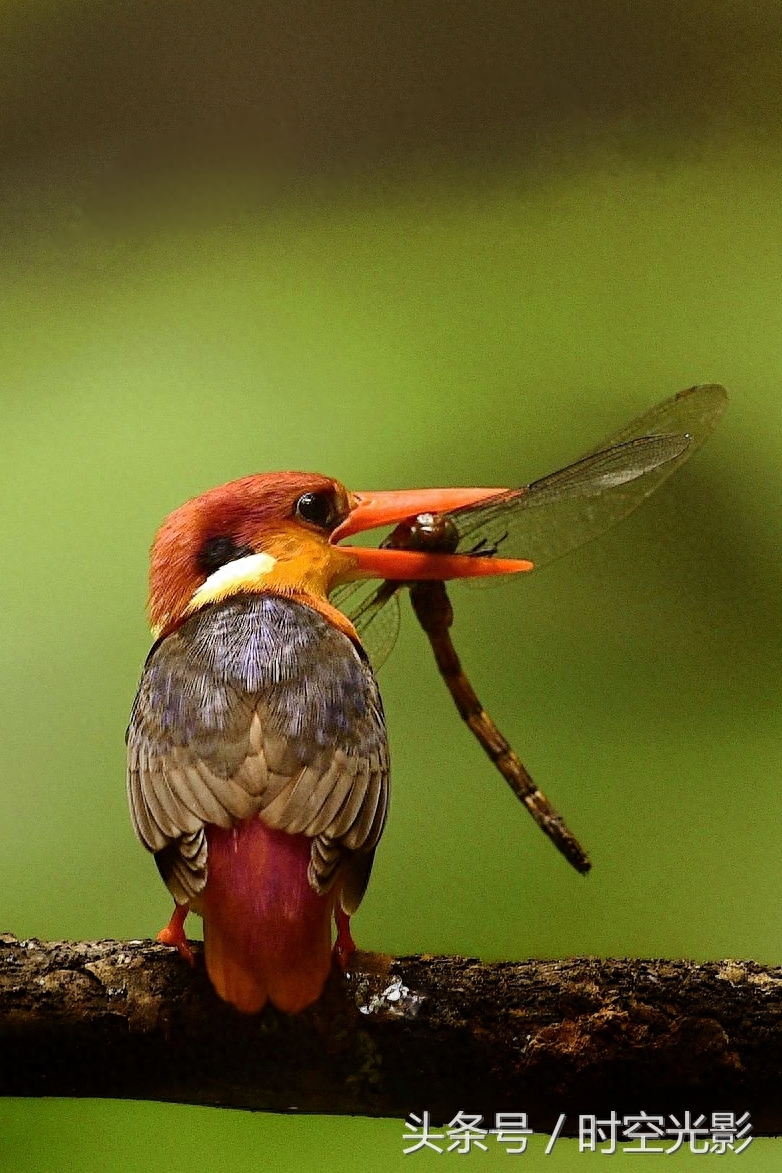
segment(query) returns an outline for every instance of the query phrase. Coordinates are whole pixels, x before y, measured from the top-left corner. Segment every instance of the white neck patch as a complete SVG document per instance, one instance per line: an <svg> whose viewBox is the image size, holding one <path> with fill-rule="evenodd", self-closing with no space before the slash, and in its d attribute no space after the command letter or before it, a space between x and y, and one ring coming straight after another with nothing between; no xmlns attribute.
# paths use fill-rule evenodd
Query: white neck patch
<svg viewBox="0 0 782 1173"><path fill-rule="evenodd" d="M260 552L227 562L209 576L206 580L194 593L187 610L191 611L206 603L220 600L244 588L258 587L258 580L269 573L274 567L278 560L268 553Z"/></svg>

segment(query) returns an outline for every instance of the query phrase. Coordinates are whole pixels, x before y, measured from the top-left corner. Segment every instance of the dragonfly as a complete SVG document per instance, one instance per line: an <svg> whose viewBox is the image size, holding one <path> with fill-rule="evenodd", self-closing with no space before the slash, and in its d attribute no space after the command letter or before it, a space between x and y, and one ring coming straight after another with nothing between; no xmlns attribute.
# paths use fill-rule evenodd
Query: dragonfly
<svg viewBox="0 0 782 1173"><path fill-rule="evenodd" d="M381 544L386 547L485 557L497 556L529 559L536 570L593 540L632 512L702 446L716 427L727 405L727 391L719 384L699 384L655 405L571 464L522 487L501 491L479 503L442 514L421 514L401 522ZM375 669L382 665L395 643L400 624L399 597L408 589L414 612L429 641L440 672L465 723L537 824L574 868L584 875L592 867L586 851L539 787L480 702L465 673L450 636L454 611L444 582L402 582L389 580L338 587L331 599L350 618Z"/></svg>

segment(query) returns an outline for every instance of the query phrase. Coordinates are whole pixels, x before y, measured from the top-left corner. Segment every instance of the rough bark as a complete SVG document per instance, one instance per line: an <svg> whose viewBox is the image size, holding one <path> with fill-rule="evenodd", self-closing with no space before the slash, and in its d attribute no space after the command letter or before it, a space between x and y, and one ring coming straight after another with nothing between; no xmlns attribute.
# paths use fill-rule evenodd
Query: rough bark
<svg viewBox="0 0 782 1173"><path fill-rule="evenodd" d="M581 959L490 964L457 957L391 957L358 953L346 979L334 973L319 1004L292 1017L268 1008L257 1016L243 1016L218 1000L205 977L198 945L195 970L168 948L148 941L42 942L0 935L0 1093L5 1095L121 1097L258 1109L400 1117L428 1110L433 1121L448 1122L460 1109L492 1119L497 1111L526 1111L536 1132L550 1130L560 1113L567 1113L566 1135L576 1130L578 1114L676 1113L750 1110L755 1135L782 1133L782 971L740 960L700 964L685 961Z"/></svg>

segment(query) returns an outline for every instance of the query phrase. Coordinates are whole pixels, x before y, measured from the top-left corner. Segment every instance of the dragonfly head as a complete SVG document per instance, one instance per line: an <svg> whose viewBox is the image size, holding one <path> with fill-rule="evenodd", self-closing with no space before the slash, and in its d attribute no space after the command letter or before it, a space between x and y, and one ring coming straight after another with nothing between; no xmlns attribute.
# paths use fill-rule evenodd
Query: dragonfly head
<svg viewBox="0 0 782 1173"><path fill-rule="evenodd" d="M422 513L400 522L381 544L381 548L407 550L440 554L455 554L459 543L459 531L454 521L447 514Z"/></svg>

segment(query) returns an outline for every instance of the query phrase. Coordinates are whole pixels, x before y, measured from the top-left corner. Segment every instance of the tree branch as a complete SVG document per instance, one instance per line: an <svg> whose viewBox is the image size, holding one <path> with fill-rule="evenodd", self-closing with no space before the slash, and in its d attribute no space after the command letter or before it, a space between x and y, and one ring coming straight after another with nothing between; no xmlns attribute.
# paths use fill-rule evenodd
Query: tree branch
<svg viewBox="0 0 782 1173"><path fill-rule="evenodd" d="M526 1111L536 1132L550 1130L560 1113L567 1113L566 1134L576 1130L578 1114L609 1114L750 1111L755 1133L782 1133L782 970L742 961L696 964L692 962L582 959L489 964L455 957L391 957L359 953L346 981L334 973L319 1004L292 1017L268 1008L258 1016L243 1016L218 1000L206 979L199 946L193 971L170 949L151 942L38 942L0 935L0 1093L5 1095L121 1097L258 1109L399 1117L428 1109L433 1121L448 1122L459 1109L492 1119L496 1111Z"/></svg>

